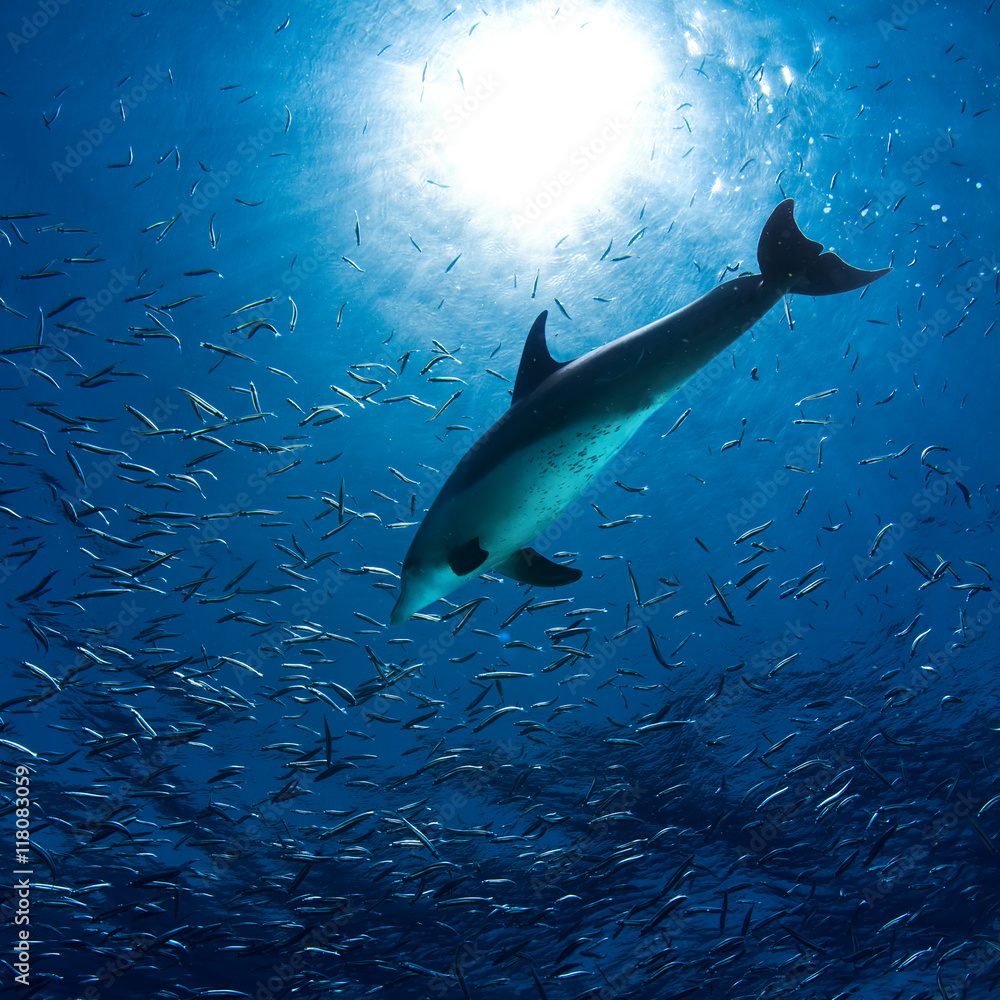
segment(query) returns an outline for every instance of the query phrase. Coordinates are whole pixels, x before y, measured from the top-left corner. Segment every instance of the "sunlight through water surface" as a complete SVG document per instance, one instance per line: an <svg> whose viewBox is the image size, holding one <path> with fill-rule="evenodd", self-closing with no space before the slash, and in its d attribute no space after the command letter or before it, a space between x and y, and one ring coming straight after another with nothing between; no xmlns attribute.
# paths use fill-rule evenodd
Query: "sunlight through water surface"
<svg viewBox="0 0 1000 1000"><path fill-rule="evenodd" d="M451 57L458 70L439 78L425 66L420 101L413 120L422 133L416 168L427 175L422 180L450 186L453 196L505 229L525 230L544 213L549 225L554 217L569 222L597 208L610 189L621 182L627 158L636 152L632 139L634 122L643 100L652 97L661 70L635 24L614 7L600 11L578 8L555 14L533 7L481 21Z"/></svg>

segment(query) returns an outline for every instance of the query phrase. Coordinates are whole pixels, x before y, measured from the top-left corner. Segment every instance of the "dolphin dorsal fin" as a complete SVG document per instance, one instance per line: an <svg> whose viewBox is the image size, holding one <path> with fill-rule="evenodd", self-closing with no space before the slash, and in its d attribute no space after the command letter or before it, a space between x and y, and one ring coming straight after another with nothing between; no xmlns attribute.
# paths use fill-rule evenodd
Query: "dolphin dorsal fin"
<svg viewBox="0 0 1000 1000"><path fill-rule="evenodd" d="M535 320L527 336L519 365L512 397L512 406L531 394L537 386L566 363L554 361L548 350L545 335L547 311L543 311Z"/></svg>

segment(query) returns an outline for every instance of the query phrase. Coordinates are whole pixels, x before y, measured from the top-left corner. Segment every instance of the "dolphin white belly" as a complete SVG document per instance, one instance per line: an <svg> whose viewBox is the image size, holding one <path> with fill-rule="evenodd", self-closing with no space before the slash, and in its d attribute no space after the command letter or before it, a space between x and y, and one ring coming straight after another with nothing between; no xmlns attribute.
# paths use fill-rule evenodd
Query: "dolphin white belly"
<svg viewBox="0 0 1000 1000"><path fill-rule="evenodd" d="M491 553L488 568L493 568L516 551L529 545L581 495L607 464L626 444L650 414L641 412L628 417L618 417L603 425L596 421L568 425L557 433L543 437L529 447L515 452L497 465L464 497L477 509L477 520L490 524L480 537L481 545Z"/></svg>

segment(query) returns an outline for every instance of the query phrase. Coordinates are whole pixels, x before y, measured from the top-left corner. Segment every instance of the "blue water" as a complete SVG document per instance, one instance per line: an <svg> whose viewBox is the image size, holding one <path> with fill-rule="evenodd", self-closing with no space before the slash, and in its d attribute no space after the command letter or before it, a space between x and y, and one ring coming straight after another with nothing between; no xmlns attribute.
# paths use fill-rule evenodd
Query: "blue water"
<svg viewBox="0 0 1000 1000"><path fill-rule="evenodd" d="M991 3L805 4L779 12L761 3L500 6L90 2L8 4L0 20L0 295L4 678L0 730L5 786L4 996L95 997L979 997L996 987L1000 946L997 783L998 517L996 82L997 15ZM678 308L740 271L752 271L763 220L787 196L803 231L859 267L895 269L864 292L781 304L652 417L581 504L539 543L585 574L565 590L533 591L490 573L402 627L387 628L403 554L449 467L506 408L526 332L545 308L553 355L570 359ZM29 854L13 853L18 817L28 816ZM449 609L486 597L468 620Z"/></svg>

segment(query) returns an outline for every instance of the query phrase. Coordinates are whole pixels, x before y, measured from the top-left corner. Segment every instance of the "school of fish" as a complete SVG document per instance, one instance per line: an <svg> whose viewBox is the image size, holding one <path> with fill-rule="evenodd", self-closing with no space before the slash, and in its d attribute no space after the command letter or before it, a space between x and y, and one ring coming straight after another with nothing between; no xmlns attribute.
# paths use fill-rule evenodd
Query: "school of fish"
<svg viewBox="0 0 1000 1000"><path fill-rule="evenodd" d="M157 4L122 16L109 116L89 125L80 86L47 46L80 11L53 2L11 19L12 69L0 69L0 102L25 144L52 150L43 184L0 192L0 509L5 659L0 699L4 946L0 995L46 998L397 998L985 997L1000 978L1000 840L996 416L991 379L1000 270L976 254L975 235L916 208L920 183L887 198L852 197L847 159L821 177L815 160L739 152L731 180L754 188L754 199L705 260L693 213L718 211L719 194L637 195L601 239L568 244L587 275L608 275L574 300L530 253L517 262L510 317L474 275L479 247L393 223L359 166L352 210L326 219L323 249L271 251L260 227L317 123L309 94L267 95L206 45L214 88L197 88L189 59L143 31L167 17ZM746 282L763 220L794 194L801 227L872 273L832 299L775 296L768 327L728 346L630 440L602 455L604 472L542 532L534 565L489 562L478 531L450 538L442 585L403 601L404 553L461 458L515 398L524 336L540 309L552 309L565 343L597 347L729 281ZM248 75L259 53L321 44L303 4L275 18L228 1L193 17L193 39L246 25ZM679 85L690 94L670 125L695 148L699 107L730 73L758 95L766 70L689 54ZM964 178L991 117L985 91L959 106L922 178ZM902 85L873 58L823 86L873 117ZM889 134L870 190L889 191L916 155ZM420 320L413 328L371 320L390 288ZM17 75L31 53L48 53L53 87L36 93ZM672 276L656 299L624 270L644 258ZM434 12L435 31L470 32L486 12ZM360 65L393 57L389 38L356 34ZM349 141L391 143L362 112ZM412 288L379 277L380 259L413 270ZM938 44L921 26L930 8L890 35ZM634 322L570 320L619 303ZM552 366L542 320L526 365ZM421 57L413 86L456 69ZM453 302L476 301L482 324L455 321ZM143 127L139 86L165 109ZM90 198L88 176L116 191L116 204ZM964 53L939 44L948 67Z"/></svg>

